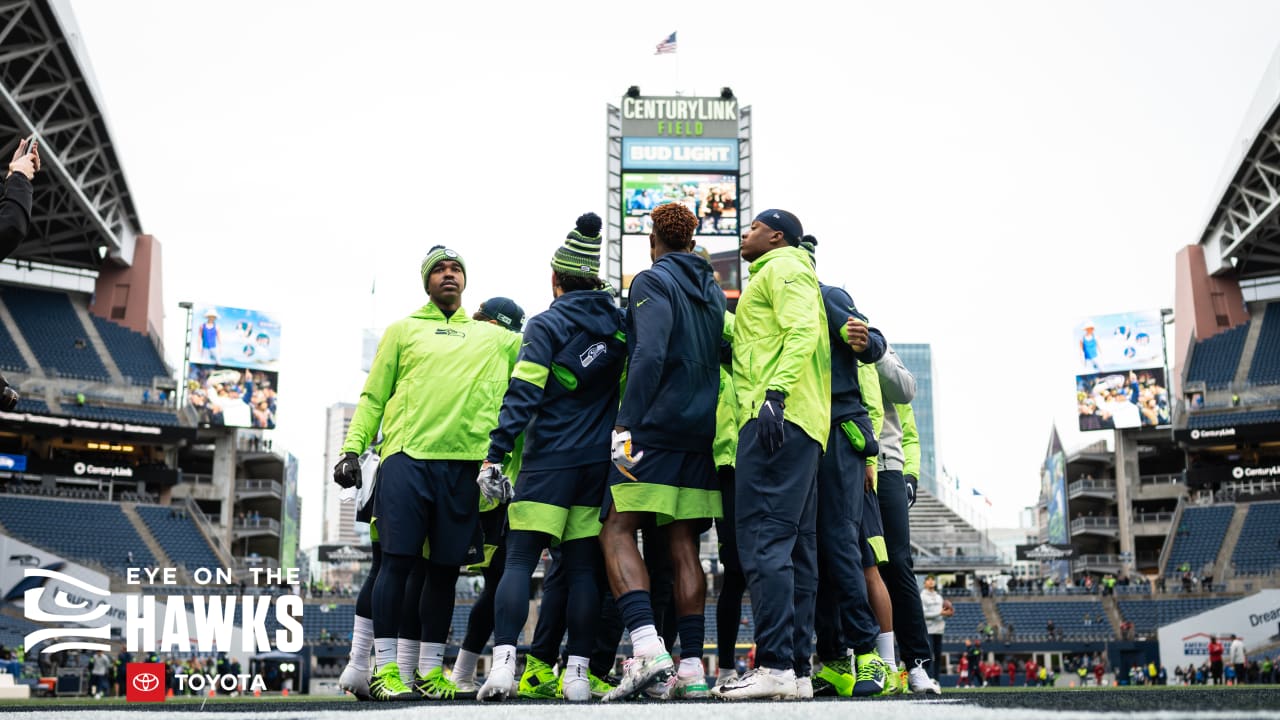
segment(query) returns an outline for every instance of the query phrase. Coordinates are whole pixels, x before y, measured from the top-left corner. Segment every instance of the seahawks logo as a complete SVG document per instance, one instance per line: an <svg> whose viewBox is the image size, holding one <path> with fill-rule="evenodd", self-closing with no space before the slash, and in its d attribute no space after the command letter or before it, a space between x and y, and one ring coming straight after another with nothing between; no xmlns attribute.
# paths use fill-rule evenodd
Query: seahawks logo
<svg viewBox="0 0 1280 720"><path fill-rule="evenodd" d="M101 588L51 568L28 568L24 570L24 617L28 620L63 625L39 629L25 635L23 643L28 649L50 640L61 640L43 648L40 653L45 654L71 650L96 650L111 651L107 642L88 642L87 638L109 641L111 629L109 622L103 618L111 608L106 601L111 594L108 588ZM47 585L51 580L56 584L51 588Z"/></svg>
<svg viewBox="0 0 1280 720"><path fill-rule="evenodd" d="M457 337L465 337L465 333L451 328L438 328L435 332L436 335L443 335Z"/></svg>
<svg viewBox="0 0 1280 720"><path fill-rule="evenodd" d="M586 368L598 357L607 353L607 349L604 342L598 342L579 355L581 367Z"/></svg>

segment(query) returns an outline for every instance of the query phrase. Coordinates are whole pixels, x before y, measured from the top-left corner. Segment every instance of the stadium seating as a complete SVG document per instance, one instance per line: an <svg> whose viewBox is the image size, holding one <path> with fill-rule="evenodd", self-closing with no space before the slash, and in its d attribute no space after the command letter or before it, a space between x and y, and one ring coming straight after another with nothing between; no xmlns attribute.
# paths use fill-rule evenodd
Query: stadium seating
<svg viewBox="0 0 1280 720"><path fill-rule="evenodd" d="M1236 413L1224 413L1202 414L1198 413L1190 415L1187 425L1188 429L1208 429L1231 426L1237 426L1280 422L1280 410L1260 410Z"/></svg>
<svg viewBox="0 0 1280 720"><path fill-rule="evenodd" d="M1135 633L1139 635L1151 635L1160 627L1208 610L1234 600L1234 598L1191 597L1187 598L1152 600L1118 600L1120 615L1133 624Z"/></svg>
<svg viewBox="0 0 1280 720"><path fill-rule="evenodd" d="M1232 553L1231 561L1237 574L1266 574L1280 568L1280 502L1250 504L1238 542Z"/></svg>
<svg viewBox="0 0 1280 720"><path fill-rule="evenodd" d="M1267 304L1260 334L1247 377L1249 383L1259 385L1280 384L1280 301Z"/></svg>
<svg viewBox="0 0 1280 720"><path fill-rule="evenodd" d="M47 403L43 399L33 398L24 395L21 396L18 404L15 410L20 413L27 413L47 415L51 413Z"/></svg>
<svg viewBox="0 0 1280 720"><path fill-rule="evenodd" d="M1187 382L1203 381L1208 389L1222 389L1228 387L1234 378L1241 356L1249 326L1246 323L1196 343L1187 376Z"/></svg>
<svg viewBox="0 0 1280 720"><path fill-rule="evenodd" d="M30 368L20 352L13 338L5 325L0 324L0 370L22 372L30 372Z"/></svg>
<svg viewBox="0 0 1280 720"><path fill-rule="evenodd" d="M186 515L175 517L170 507L137 505L136 511L148 528L151 533L172 561L184 566L190 573L201 566L215 572L223 566L202 535L194 519Z"/></svg>
<svg viewBox="0 0 1280 720"><path fill-rule="evenodd" d="M23 645L25 635L40 628L41 626L23 618L0 615L0 645L10 648L15 648Z"/></svg>
<svg viewBox="0 0 1280 720"><path fill-rule="evenodd" d="M133 554L132 567L155 566L157 562L145 543L118 505L102 502L76 502L7 495L0 502L0 523L15 537L34 546L47 549L75 561L101 565L114 572L121 572L129 565L129 552Z"/></svg>
<svg viewBox="0 0 1280 720"><path fill-rule="evenodd" d="M955 642L977 637L979 623L985 624L987 621L981 604L977 602L952 602L955 613L952 617L947 619L944 634L944 642ZM1021 630L1035 631L1034 627L1019 628L1018 623L1014 623L1015 634ZM1043 622L1039 625L1043 629Z"/></svg>
<svg viewBox="0 0 1280 720"><path fill-rule="evenodd" d="M87 340L87 333L67 294L8 286L3 288L3 299L24 337L44 370L52 375L101 382L110 382L110 377L95 349Z"/></svg>
<svg viewBox="0 0 1280 720"><path fill-rule="evenodd" d="M1043 638L1046 634L1046 625L1051 619L1054 623L1056 635L1065 640L1086 640L1114 636L1100 600L1039 602L998 602L998 610L1005 623L1014 625L1017 638ZM1087 615L1089 622L1084 621Z"/></svg>
<svg viewBox="0 0 1280 720"><path fill-rule="evenodd" d="M1234 512L1234 507L1230 505L1217 505L1206 507L1192 507L1184 509L1179 527L1174 530L1174 544L1169 554L1165 574L1172 577L1180 575L1179 567L1187 565L1198 575L1204 565L1215 561Z"/></svg>
<svg viewBox="0 0 1280 720"><path fill-rule="evenodd" d="M109 352L121 372L132 385L149 387L155 377L168 376L169 373L155 347L145 335L133 331L97 316L92 316L92 320Z"/></svg>
<svg viewBox="0 0 1280 720"><path fill-rule="evenodd" d="M130 408L93 406L89 405L80 406L70 403L63 403L62 407L65 415L92 420L165 426L175 426L180 425L177 416L171 412Z"/></svg>
<svg viewBox="0 0 1280 720"><path fill-rule="evenodd" d="M352 603L335 604L308 604L304 606L302 622L305 640L309 642L319 641L325 636L323 631L327 632L327 638L342 641L350 641L356 606ZM462 635L455 635L455 642L460 642ZM465 633L465 615L462 632Z"/></svg>

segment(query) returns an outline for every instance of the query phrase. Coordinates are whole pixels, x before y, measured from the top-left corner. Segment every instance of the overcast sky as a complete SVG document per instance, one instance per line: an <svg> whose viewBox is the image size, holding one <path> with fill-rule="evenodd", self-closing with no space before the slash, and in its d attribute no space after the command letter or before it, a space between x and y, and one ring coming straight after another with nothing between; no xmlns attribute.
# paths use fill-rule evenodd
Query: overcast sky
<svg viewBox="0 0 1280 720"><path fill-rule="evenodd" d="M163 242L168 361L180 368L184 300L275 311L283 321L278 442L300 458L304 548L320 540L325 406L359 397L360 328L385 325L425 303L417 267L428 246L446 242L468 260L467 310L500 293L536 313L550 302L548 261L579 213L606 208L605 108L634 84L647 95L716 95L727 84L754 113L755 208L789 208L820 241L820 275L827 284L844 285L890 341L933 344L939 461L994 499L994 524L1015 524L1018 509L1035 502L1046 441L1055 420L1070 448L1090 439L1075 433L1071 328L1082 316L1173 306L1174 252L1198 240L1239 127L1280 37L1280 4L1267 2L983 3L615 3L163 2L75 0L75 9L143 229ZM655 57L654 46L676 30L678 54Z"/></svg>

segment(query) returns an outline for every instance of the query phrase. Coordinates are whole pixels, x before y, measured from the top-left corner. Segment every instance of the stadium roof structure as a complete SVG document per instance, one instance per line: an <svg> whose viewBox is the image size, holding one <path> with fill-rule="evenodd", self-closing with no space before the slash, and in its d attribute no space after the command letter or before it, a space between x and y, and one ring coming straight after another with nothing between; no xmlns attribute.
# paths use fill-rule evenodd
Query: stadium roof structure
<svg viewBox="0 0 1280 720"><path fill-rule="evenodd" d="M1211 273L1232 271L1239 280L1280 275L1280 49L1277 49L1264 73L1254 100L1246 115L1219 183L1223 190L1211 210L1200 241L1206 248L1205 256Z"/></svg>
<svg viewBox="0 0 1280 720"><path fill-rule="evenodd" d="M43 171L37 176L31 229L25 242L13 253L12 258L69 267L97 269L105 262L131 266L139 221L121 165L115 152L99 92L68 0L0 0L0 145L33 133L39 138Z"/></svg>

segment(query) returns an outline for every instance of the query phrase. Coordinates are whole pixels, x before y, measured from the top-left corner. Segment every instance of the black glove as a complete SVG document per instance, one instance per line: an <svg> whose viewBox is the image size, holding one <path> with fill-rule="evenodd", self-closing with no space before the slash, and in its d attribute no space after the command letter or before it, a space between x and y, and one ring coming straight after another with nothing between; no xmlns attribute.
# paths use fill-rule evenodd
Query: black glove
<svg viewBox="0 0 1280 720"><path fill-rule="evenodd" d="M758 416L757 433L757 438L769 455L781 448L784 438L784 412L785 406L783 394L779 391L773 390L767 390L765 394L765 401L761 406Z"/></svg>
<svg viewBox="0 0 1280 720"><path fill-rule="evenodd" d="M10 386L6 383L0 391L0 410L7 412L13 411L16 407L20 399L19 394ZM1 378L0 382L4 382Z"/></svg>
<svg viewBox="0 0 1280 720"><path fill-rule="evenodd" d="M358 457L355 453L347 451L335 466L333 476L334 482L344 489L353 487L362 488L361 472Z"/></svg>
<svg viewBox="0 0 1280 720"><path fill-rule="evenodd" d="M914 506L917 498L918 484L918 477L911 475L905 475L907 504L908 509Z"/></svg>

